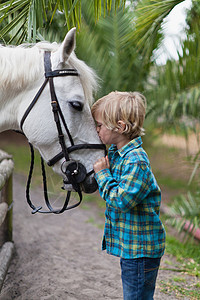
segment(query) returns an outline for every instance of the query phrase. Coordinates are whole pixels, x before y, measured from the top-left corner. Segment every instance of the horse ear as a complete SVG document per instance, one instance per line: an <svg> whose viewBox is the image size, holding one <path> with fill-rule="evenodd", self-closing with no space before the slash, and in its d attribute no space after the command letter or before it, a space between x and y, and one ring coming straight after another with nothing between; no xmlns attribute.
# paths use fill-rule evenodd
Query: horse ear
<svg viewBox="0 0 200 300"><path fill-rule="evenodd" d="M65 37L65 38L62 44L61 43L60 52L60 62L66 62L74 49L75 49L76 43L76 28L74 27L69 31Z"/></svg>

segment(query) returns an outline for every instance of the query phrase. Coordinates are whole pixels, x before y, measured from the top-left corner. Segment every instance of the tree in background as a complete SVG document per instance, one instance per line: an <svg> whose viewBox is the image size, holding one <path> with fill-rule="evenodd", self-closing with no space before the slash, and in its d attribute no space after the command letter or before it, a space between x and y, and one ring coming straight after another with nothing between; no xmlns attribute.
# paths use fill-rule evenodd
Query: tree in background
<svg viewBox="0 0 200 300"><path fill-rule="evenodd" d="M32 42L36 42L40 37L40 29L45 28L52 24L53 24L55 15L59 12L64 15L65 23L66 28L67 26L67 32L70 28L75 27L80 28L81 20L81 11L82 5L81 0L11 0L7 1L1 1L0 8L0 22L3 25L0 31L0 35L3 42L10 43L20 44L25 41ZM94 7L95 15L95 20L97 20L102 13L101 9L103 4L103 15L106 11L110 11L113 4L115 8L125 5L126 0L94 0L92 2Z"/></svg>
<svg viewBox="0 0 200 300"><path fill-rule="evenodd" d="M94 67L101 79L101 89L98 97L104 95L113 90L139 90L146 94L146 84L150 69L154 62L152 58L154 50L158 47L164 37L161 30L161 25L164 17L172 10L174 6L181 2L176 0L170 1L132 1L126 1L125 9L120 7L116 10L116 7L112 6L110 11L103 16L99 18L98 22L95 22L95 12L93 6L85 0L82 1L82 23L80 32L77 39L77 50L78 56L87 61L88 64Z"/></svg>
<svg viewBox="0 0 200 300"><path fill-rule="evenodd" d="M92 5L87 7L83 5L82 26L77 38L77 51L78 57L86 60L88 64L94 68L101 79L100 84L100 90L97 97L103 96L113 90L136 90L140 88L143 89L144 75L143 79L139 80L141 72L141 63L142 57L138 54L135 46L129 44L129 42L127 38L131 31L134 31L134 25L133 18L134 12L130 10L130 7L122 8L118 8L116 12L112 7L110 12L106 13L105 17L101 16L95 26L94 21L94 10ZM84 0L83 3L88 2Z"/></svg>
<svg viewBox="0 0 200 300"><path fill-rule="evenodd" d="M192 1L192 5L191 9L187 11L187 15L186 40L182 42L182 46L180 51L178 51L178 60L168 60L164 66L154 66L149 76L150 83L147 92L148 98L156 110L152 110L154 114L151 114L156 124L160 119L160 126L165 131L173 128L175 133L185 134L186 141L192 133L196 138L200 149L200 39L199 35L200 23L200 3L197 1ZM180 219L174 218L173 221L179 229L183 229L185 224L185 220L189 220L194 229L200 226L200 185L196 191L190 191L190 184L194 178L195 174L199 173L200 159L200 150L191 158L194 164L194 168L189 181L187 196L179 195L172 206L173 213L180 215L184 218Z"/></svg>

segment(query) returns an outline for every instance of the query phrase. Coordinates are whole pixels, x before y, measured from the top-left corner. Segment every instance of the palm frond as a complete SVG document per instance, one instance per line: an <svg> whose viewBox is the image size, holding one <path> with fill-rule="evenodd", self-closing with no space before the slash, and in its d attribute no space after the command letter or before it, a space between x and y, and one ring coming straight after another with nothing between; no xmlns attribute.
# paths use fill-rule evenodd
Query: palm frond
<svg viewBox="0 0 200 300"><path fill-rule="evenodd" d="M37 37L37 31L53 23L54 17L57 11L59 11L64 14L66 23L67 29L66 31L75 26L79 29L81 25L81 9L82 7L81 0L15 0L11 0L0 4L0 24L4 22L2 27L0 31L0 37L5 40L9 43L11 41L16 43L21 42L23 38L28 40L28 42L35 42ZM95 20L98 20L102 13L101 7L103 2L104 8L104 14L107 9L109 13L113 4L116 11L119 6L125 6L126 0L93 0L93 2L95 13Z"/></svg>
<svg viewBox="0 0 200 300"><path fill-rule="evenodd" d="M151 57L153 50L158 46L159 40L159 30L161 29L161 25L164 19L171 11L176 5L184 1L185 0L141 0L136 7L134 20L135 26L135 30L131 35L130 33L129 39L135 42L139 51L144 55L147 61Z"/></svg>
<svg viewBox="0 0 200 300"><path fill-rule="evenodd" d="M176 227L179 231L180 232L184 230L193 231L198 228L200 227L200 195L198 191L195 195L189 192L188 191L187 196L181 195L176 198L170 210L171 214L170 218L168 218L168 222L172 225Z"/></svg>
<svg viewBox="0 0 200 300"><path fill-rule="evenodd" d="M182 43L182 54L179 53L179 60L177 61L168 60L165 66L160 66L154 67L150 76L149 75L150 82L148 88L149 99L157 103L157 115L163 116L162 125L171 125L176 123L186 127L190 130L192 128L194 132L197 130L197 123L200 122L200 117L199 113L200 109L200 57L200 38L198 32L194 36L196 37L192 39L190 37Z"/></svg>
<svg viewBox="0 0 200 300"><path fill-rule="evenodd" d="M138 89L138 85L143 83L139 79L139 74L141 70L140 65L140 59L137 54L134 47L129 45L125 37L127 36L129 32L133 30L132 18L133 14L128 7L124 8L119 8L116 13L114 6L109 13L107 13L105 18L102 16L94 27L94 19L92 16L94 13L94 7L92 6L86 9L86 6L83 12L83 25L77 37L77 42L82 45L77 48L78 57L85 59L89 65L94 66L102 80L101 83L101 90L98 96L101 96L113 90L134 90ZM88 1L83 0L83 4Z"/></svg>

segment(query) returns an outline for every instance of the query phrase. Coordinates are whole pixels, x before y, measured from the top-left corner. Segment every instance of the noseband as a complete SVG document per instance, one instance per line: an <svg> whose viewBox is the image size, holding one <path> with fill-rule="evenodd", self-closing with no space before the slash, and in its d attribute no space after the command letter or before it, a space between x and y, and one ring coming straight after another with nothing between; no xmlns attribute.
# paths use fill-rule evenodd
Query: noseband
<svg viewBox="0 0 200 300"><path fill-rule="evenodd" d="M42 210L42 206L37 207L33 205L32 201L30 199L30 188L31 180L33 172L34 164L34 150L32 144L29 143L31 151L31 163L26 189L26 196L29 206L33 209L31 214L35 214L36 212L43 213L50 213L59 214L65 211L76 207L81 203L82 199L82 194L80 184L84 181L86 177L91 175L94 171L94 170L87 173L85 166L78 162L70 160L69 154L74 151L84 149L103 149L106 154L106 149L105 145L101 144L79 144L75 145L72 137L68 128L64 117L59 104L55 91L53 79L54 77L69 76L79 76L77 70L73 69L68 69L56 70L52 71L51 64L51 51L45 51L44 56L45 78L44 82L35 96L33 100L25 112L21 120L20 125L23 134L23 124L33 107L36 103L43 91L48 82L49 84L51 97L51 101L52 111L54 116L54 120L56 124L58 135L58 139L62 150L46 163L50 166L52 166L56 163L63 158L65 159L61 166L61 170L66 176L68 180L63 182L66 184L71 184L74 190L78 193L79 197L79 201L73 205L68 206L71 194L68 190L64 206L60 209L54 209L50 203L48 197L46 175L43 158L41 156L41 164L43 179L44 196L46 205L49 210ZM71 144L71 147L66 147L65 140L62 128L63 126Z"/></svg>

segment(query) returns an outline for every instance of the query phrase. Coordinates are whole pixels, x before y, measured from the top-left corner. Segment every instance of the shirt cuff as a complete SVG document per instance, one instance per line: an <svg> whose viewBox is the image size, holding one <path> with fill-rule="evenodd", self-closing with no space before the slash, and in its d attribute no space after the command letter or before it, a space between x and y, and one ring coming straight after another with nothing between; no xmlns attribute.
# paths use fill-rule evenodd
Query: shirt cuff
<svg viewBox="0 0 200 300"><path fill-rule="evenodd" d="M109 169L107 168L105 169L103 169L96 173L95 174L95 178L98 184L98 185L102 186L102 183L105 181L107 181L107 178L111 176L111 173Z"/></svg>

